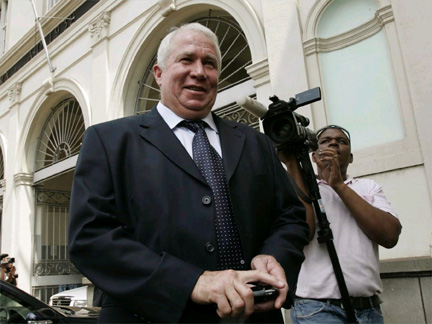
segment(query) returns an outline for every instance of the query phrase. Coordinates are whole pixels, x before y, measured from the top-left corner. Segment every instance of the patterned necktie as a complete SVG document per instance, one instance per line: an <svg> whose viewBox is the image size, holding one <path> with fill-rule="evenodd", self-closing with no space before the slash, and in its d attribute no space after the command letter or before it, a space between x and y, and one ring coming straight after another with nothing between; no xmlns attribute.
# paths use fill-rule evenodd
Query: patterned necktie
<svg viewBox="0 0 432 324"><path fill-rule="evenodd" d="M192 145L194 161L203 176L211 188L213 193L213 200L215 204L216 213L215 224L218 248L218 270L230 269L239 270L243 270L245 261L243 255L240 238L234 216L224 169L222 160L218 153L211 145L206 134L205 129L206 123L202 121L184 121L179 124L195 132Z"/></svg>

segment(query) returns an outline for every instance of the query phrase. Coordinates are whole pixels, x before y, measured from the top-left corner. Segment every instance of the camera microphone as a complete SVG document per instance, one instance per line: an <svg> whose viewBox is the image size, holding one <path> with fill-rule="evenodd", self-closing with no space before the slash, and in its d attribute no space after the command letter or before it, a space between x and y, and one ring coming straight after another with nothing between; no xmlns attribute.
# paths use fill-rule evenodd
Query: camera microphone
<svg viewBox="0 0 432 324"><path fill-rule="evenodd" d="M236 101L238 105L239 105L255 116L260 118L264 116L268 111L267 107L261 103L250 97L246 96L240 96Z"/></svg>

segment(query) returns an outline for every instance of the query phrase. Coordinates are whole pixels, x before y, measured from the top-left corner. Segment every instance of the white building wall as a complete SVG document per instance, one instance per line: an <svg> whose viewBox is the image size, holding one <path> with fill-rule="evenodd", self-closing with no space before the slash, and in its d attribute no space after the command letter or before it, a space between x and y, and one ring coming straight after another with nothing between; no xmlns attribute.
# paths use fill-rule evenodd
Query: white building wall
<svg viewBox="0 0 432 324"><path fill-rule="evenodd" d="M275 94L286 101L297 93L323 84L318 72L319 62L312 56L305 57L303 47L312 14L322 2L314 0L246 0L108 1L102 0L48 46L55 72L49 71L44 51L40 52L36 57L0 86L0 131L5 160L5 188L1 240L1 249L16 257L20 275L19 286L30 292L33 245L33 230L34 204L31 184L36 137L51 108L67 93L74 95L82 107L86 126L131 114L139 80L147 62L139 62L138 58L149 60L169 25L180 22L202 9L218 7L229 12L243 28L250 43L253 62L248 71L255 81L258 100L266 104L270 103L268 97ZM402 94L403 109L408 110L409 131L413 139L404 146L387 146L386 161L373 161L380 156L380 151L354 152L354 163L350 168L352 175L372 177L381 185L401 218L403 229L399 244L391 250L381 249L382 260L431 258L432 232L432 112L429 106L432 101L432 36L432 2L421 0L379 0L380 6L391 4L395 21L386 28L386 34L396 40L397 48L391 48L393 59L404 64L397 64L397 72L407 80L399 90ZM34 16L29 0L9 0L7 51L0 59L0 76L34 45ZM312 128L325 122L325 112L321 105L301 107L297 112L312 119ZM77 6L85 1L78 0L66 6ZM170 4L177 8L169 14ZM35 0L42 9L41 0Z"/></svg>

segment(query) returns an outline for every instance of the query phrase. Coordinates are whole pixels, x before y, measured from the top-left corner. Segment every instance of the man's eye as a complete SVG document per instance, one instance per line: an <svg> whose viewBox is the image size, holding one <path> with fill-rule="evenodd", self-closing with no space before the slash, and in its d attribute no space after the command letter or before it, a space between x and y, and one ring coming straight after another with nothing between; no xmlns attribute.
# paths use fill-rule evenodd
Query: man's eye
<svg viewBox="0 0 432 324"><path fill-rule="evenodd" d="M207 61L203 63L205 64L205 65L213 67L216 67L216 63L212 61Z"/></svg>

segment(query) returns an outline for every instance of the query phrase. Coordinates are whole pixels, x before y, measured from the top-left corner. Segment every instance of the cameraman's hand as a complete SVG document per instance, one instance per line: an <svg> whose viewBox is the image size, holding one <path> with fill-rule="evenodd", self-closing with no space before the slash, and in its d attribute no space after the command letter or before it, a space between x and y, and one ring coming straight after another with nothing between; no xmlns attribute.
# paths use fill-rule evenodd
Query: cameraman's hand
<svg viewBox="0 0 432 324"><path fill-rule="evenodd" d="M15 275L16 271L16 267L12 264L9 264L8 266L8 270L7 272L9 276L11 275Z"/></svg>
<svg viewBox="0 0 432 324"><path fill-rule="evenodd" d="M240 318L247 319L254 311L254 298L250 283L255 282L262 282L282 289L286 284L280 282L278 278L267 271L252 270L246 271L225 270L223 271L205 271L199 278L191 294L191 300L196 303L201 304L216 304L218 316L222 318Z"/></svg>
<svg viewBox="0 0 432 324"><path fill-rule="evenodd" d="M344 183L340 168L339 157L338 153L337 153L336 149L332 148L327 148L321 149L313 153L313 159L317 166L321 172L321 179L326 181L332 188L334 188L339 185Z"/></svg>

